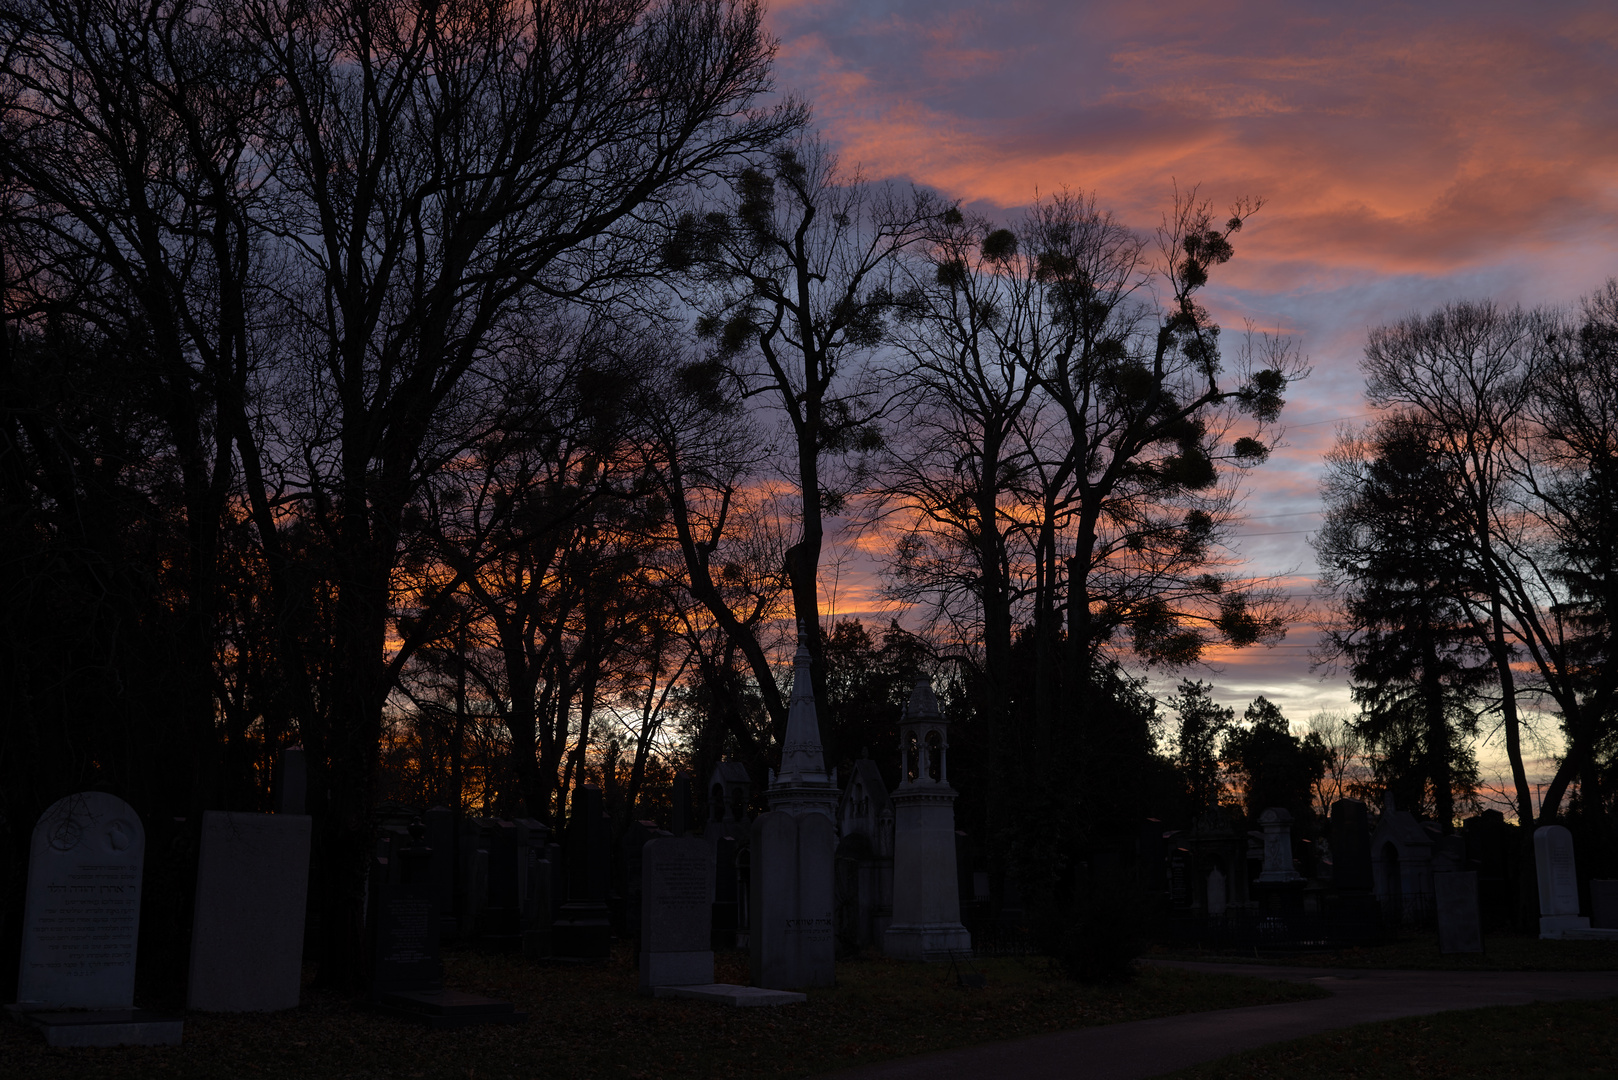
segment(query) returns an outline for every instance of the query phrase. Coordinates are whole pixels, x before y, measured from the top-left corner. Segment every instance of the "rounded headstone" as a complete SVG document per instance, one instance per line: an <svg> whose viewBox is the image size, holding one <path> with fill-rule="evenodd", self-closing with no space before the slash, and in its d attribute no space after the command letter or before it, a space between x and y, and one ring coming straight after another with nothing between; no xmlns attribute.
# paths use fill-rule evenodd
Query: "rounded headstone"
<svg viewBox="0 0 1618 1080"><path fill-rule="evenodd" d="M116 1009L132 1007L144 848L144 829L134 810L120 798L100 792L83 792L58 800L39 819L32 836L18 983L18 1003L29 1009Z"/></svg>

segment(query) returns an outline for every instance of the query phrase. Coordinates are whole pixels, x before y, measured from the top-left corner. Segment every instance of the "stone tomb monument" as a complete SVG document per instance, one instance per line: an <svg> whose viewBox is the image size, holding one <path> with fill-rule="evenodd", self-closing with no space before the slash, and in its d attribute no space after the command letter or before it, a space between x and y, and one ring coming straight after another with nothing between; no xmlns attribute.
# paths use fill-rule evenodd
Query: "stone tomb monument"
<svg viewBox="0 0 1618 1080"><path fill-rule="evenodd" d="M32 834L18 978L18 1002L10 1011L41 1029L51 1046L163 1045L180 1043L183 1021L132 1008L144 853L144 828L132 808L114 795L86 791L57 800L41 817Z"/></svg>
<svg viewBox="0 0 1618 1080"><path fill-rule="evenodd" d="M188 988L188 1008L208 1012L274 1011L295 1008L299 1001L310 848L310 818L303 815L211 812L204 812L198 867Z"/></svg>
<svg viewBox="0 0 1618 1080"><path fill-rule="evenodd" d="M714 982L714 956L711 945L715 850L702 838L660 837L647 841L640 851L640 990L646 994L661 986L708 985Z"/></svg>
<svg viewBox="0 0 1618 1080"><path fill-rule="evenodd" d="M1263 838L1262 870L1255 881L1260 884L1286 885L1303 881L1302 876L1295 870L1290 834L1292 818L1289 812L1283 808L1269 808L1259 817Z"/></svg>
<svg viewBox="0 0 1618 1080"><path fill-rule="evenodd" d="M1579 899L1572 836L1565 827L1552 825L1535 829L1534 842L1540 911L1540 938L1545 939L1560 939L1566 931L1588 930L1589 920L1579 915Z"/></svg>
<svg viewBox="0 0 1618 1080"><path fill-rule="evenodd" d="M750 955L753 985L778 990L835 985L834 888L835 832L830 818L819 814L796 816L784 811L773 811L760 815L753 823L750 851Z"/></svg>
<svg viewBox="0 0 1618 1080"><path fill-rule="evenodd" d="M1434 898L1439 940L1440 954L1483 953L1478 880L1477 871L1449 871L1434 873Z"/></svg>
<svg viewBox="0 0 1618 1080"><path fill-rule="evenodd" d="M834 817L839 797L835 776L826 770L812 685L806 634L800 622L792 691L779 772L772 772L768 795L771 811L756 818L750 830L749 947L753 984L776 990L835 985L834 886L836 835Z"/></svg>
<svg viewBox="0 0 1618 1080"><path fill-rule="evenodd" d="M954 802L957 796L947 777L947 728L929 681L924 676L917 681L900 723L901 755L901 780L891 797L894 810L893 885L892 921L883 935L883 950L887 955L920 960L947 960L971 953L971 935L960 922L959 887L957 877Z"/></svg>

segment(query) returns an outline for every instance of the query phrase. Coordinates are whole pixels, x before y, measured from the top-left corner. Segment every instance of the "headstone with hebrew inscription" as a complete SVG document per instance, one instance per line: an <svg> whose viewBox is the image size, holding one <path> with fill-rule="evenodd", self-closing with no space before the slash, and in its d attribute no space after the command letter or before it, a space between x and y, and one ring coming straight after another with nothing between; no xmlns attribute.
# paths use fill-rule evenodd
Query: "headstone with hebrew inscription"
<svg viewBox="0 0 1618 1080"><path fill-rule="evenodd" d="M1541 938L1559 939L1564 931L1589 929L1589 919L1579 916L1579 898L1572 836L1566 828L1552 825L1535 829L1534 844L1541 916L1540 921Z"/></svg>
<svg viewBox="0 0 1618 1080"><path fill-rule="evenodd" d="M87 792L65 797L51 806L40 819L32 835L18 982L18 1004L25 1009L127 1009L132 1007L145 833L137 815L124 801L105 793Z"/></svg>
<svg viewBox="0 0 1618 1080"><path fill-rule="evenodd" d="M714 959L711 940L715 849L703 839L661 836L647 842L641 850L640 987L646 993L659 986L706 985L714 982Z"/></svg>

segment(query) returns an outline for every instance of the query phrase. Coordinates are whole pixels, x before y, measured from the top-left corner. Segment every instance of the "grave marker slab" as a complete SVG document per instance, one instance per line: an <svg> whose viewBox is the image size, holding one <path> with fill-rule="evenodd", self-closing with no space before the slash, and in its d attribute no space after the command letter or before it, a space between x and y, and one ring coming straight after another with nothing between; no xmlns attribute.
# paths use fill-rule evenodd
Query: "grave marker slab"
<svg viewBox="0 0 1618 1080"><path fill-rule="evenodd" d="M133 808L113 795L85 791L56 801L41 817L32 833L25 901L16 1016L40 1029L50 1046L166 1045L181 1042L182 1020L132 1008L144 854L144 828Z"/></svg>
<svg viewBox="0 0 1618 1080"><path fill-rule="evenodd" d="M68 796L53 804L38 821L32 837L18 984L19 1005L26 1009L128 1009L132 1007L144 852L144 828L133 809L116 797L97 791Z"/></svg>
<svg viewBox="0 0 1618 1080"><path fill-rule="evenodd" d="M640 989L647 993L660 986L713 984L714 962L711 940L715 850L706 841L694 838L668 837L650 840L641 848L640 925Z"/></svg>
<svg viewBox="0 0 1618 1080"><path fill-rule="evenodd" d="M1435 905L1441 954L1483 953L1478 882L1478 874L1474 871L1451 871L1434 873Z"/></svg>
<svg viewBox="0 0 1618 1080"><path fill-rule="evenodd" d="M372 974L372 998L386 1011L437 1030L483 1024L516 1024L527 1019L508 1002L443 988L439 953L440 929L437 908L438 883L431 869L435 853L421 842L428 829L420 820L409 828L410 840L394 852L399 864L392 880L377 887L371 908Z"/></svg>
<svg viewBox="0 0 1618 1080"><path fill-rule="evenodd" d="M1332 885L1339 891L1369 892L1374 885L1370 839L1371 833L1367 808L1362 801L1355 799L1343 799L1334 803L1331 809L1331 827L1330 842L1333 865L1331 877Z"/></svg>
<svg viewBox="0 0 1618 1080"><path fill-rule="evenodd" d="M310 847L310 818L302 815L208 812L203 817L195 902L188 991L188 1008L212 1012L278 1011L298 1006Z"/></svg>
<svg viewBox="0 0 1618 1080"><path fill-rule="evenodd" d="M1593 879L1590 883L1590 889L1592 904L1591 927L1597 929L1618 929L1618 880L1606 879Z"/></svg>
<svg viewBox="0 0 1618 1080"><path fill-rule="evenodd" d="M1541 938L1558 939L1564 930L1589 929L1589 920L1580 916L1575 859L1571 834L1565 827L1552 825L1535 829L1534 844L1539 897Z"/></svg>

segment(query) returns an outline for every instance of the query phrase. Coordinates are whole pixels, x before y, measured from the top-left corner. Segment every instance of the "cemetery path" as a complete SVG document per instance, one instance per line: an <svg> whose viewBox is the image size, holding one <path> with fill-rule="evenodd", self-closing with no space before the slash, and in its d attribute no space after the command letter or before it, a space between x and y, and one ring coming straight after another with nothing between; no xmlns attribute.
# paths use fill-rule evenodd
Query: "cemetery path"
<svg viewBox="0 0 1618 1080"><path fill-rule="evenodd" d="M1618 972L1479 972L1337 969L1158 961L1170 967L1315 983L1333 996L1308 1001L1196 1013L1048 1034L876 1063L825 1075L819 1080L932 1080L939 1076L1013 1076L1020 1080L1141 1080L1256 1047L1353 1025L1452 1010L1547 1001L1618 997Z"/></svg>

